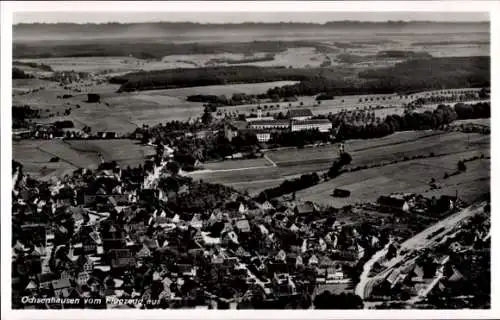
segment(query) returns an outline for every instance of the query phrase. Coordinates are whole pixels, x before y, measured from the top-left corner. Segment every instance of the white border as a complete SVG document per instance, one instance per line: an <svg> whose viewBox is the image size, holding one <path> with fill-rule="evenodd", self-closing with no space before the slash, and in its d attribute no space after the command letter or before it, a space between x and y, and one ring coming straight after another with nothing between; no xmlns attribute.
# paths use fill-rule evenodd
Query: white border
<svg viewBox="0 0 500 320"><path fill-rule="evenodd" d="M350 11L380 12L384 11L459 12L490 12L491 25L492 93L493 106L498 99L498 71L500 67L496 55L500 54L498 37L500 5L497 1L397 1L298 2L280 1L258 2L167 2L128 2L68 1L12 2L1 1L1 104L2 108L1 117L1 229L2 260L1 281L2 286L1 319L62 319L71 318L80 319L95 318L122 319L130 317L157 319L218 319L222 318L235 319L256 319L260 318L279 319L322 319L335 317L349 319L369 318L376 319L423 319L430 318L453 319L479 319L500 317L499 296L498 260L499 238L495 234L492 238L492 310L406 310L314 311L262 310L226 311L162 310L158 311L128 310L99 311L95 310L72 311L11 310L11 269L11 162L12 156L11 125L11 108L12 16L13 12L64 11L95 12L99 11L126 12L136 11L147 12L161 11L184 12L230 12L253 11L261 12ZM492 194L497 191L496 183L499 164L492 162ZM492 213L492 232L499 227L500 220ZM495 160L499 146L492 142L492 158ZM499 111L493 107L493 120L500 117ZM492 127L492 140L496 141L497 130ZM496 198L492 196L492 205L494 212L497 205Z"/></svg>

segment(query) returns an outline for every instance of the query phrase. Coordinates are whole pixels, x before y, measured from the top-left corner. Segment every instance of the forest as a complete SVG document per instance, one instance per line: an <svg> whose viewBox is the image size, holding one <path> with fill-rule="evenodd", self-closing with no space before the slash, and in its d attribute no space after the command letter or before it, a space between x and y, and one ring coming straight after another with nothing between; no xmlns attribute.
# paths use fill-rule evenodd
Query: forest
<svg viewBox="0 0 500 320"><path fill-rule="evenodd" d="M243 54L259 53L257 52L274 53L283 52L289 48L298 47L316 47L320 49L325 47L318 43L310 41L264 41L242 42L212 43L177 43L155 42L144 40L141 42L136 42L124 40L114 40L106 39L106 41L101 40L85 41L84 40L72 43L65 41L53 41L30 43L13 43L13 57L17 59L34 58L54 58L77 57L134 57L140 59L148 59L161 60L164 56L175 55L216 54L222 53ZM270 56L266 56L268 61Z"/></svg>
<svg viewBox="0 0 500 320"><path fill-rule="evenodd" d="M445 58L413 59L399 63L392 67L365 70L353 76L352 71L346 68L337 70L324 68L301 68L238 66L163 70L141 72L135 72L110 78L110 82L121 85L119 92L127 92L139 90L148 90L200 86L242 83L255 83L273 81L301 81L296 84L272 88L267 91L267 96L275 98L287 98L299 96L310 96L325 93L330 95L373 94L470 87L490 87L490 57L447 57Z"/></svg>
<svg viewBox="0 0 500 320"><path fill-rule="evenodd" d="M409 60L399 63L392 67L365 70L359 73L357 79L330 79L326 77L319 77L302 81L297 84L284 86L277 88L272 88L267 91L268 96L277 95L281 97L300 96L309 96L327 92L336 95L365 94L377 94L414 91L422 91L439 89L473 87L490 87L490 57L479 57L453 57Z"/></svg>
<svg viewBox="0 0 500 320"><path fill-rule="evenodd" d="M237 83L253 83L277 81L300 81L314 78L316 73L314 69L291 69L283 67L273 67L263 68L252 66L229 66L227 67L215 67L184 69L177 69L129 73L124 75L112 77L109 83L120 84L119 92L127 92L139 90L149 90L199 86L218 85Z"/></svg>

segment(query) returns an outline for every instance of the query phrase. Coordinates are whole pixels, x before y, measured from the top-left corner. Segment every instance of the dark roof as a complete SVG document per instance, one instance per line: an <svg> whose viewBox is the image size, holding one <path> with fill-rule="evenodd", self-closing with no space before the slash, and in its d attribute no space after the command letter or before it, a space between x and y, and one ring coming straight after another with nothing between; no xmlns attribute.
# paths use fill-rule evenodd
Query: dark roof
<svg viewBox="0 0 500 320"><path fill-rule="evenodd" d="M281 120L277 119L279 120L259 120L251 122L249 124L250 127L258 125L273 125L280 126L289 125L289 120Z"/></svg>
<svg viewBox="0 0 500 320"><path fill-rule="evenodd" d="M37 278L40 283L45 282L56 280L57 280L57 277L55 273L46 273L42 274L38 274L37 277Z"/></svg>
<svg viewBox="0 0 500 320"><path fill-rule="evenodd" d="M315 211L316 209L313 203L309 202L308 202L301 204L297 205L296 209L298 213L310 213Z"/></svg>
<svg viewBox="0 0 500 320"><path fill-rule="evenodd" d="M230 121L232 122L227 122L227 124L231 129L236 130L241 130L246 128L247 126L247 122L245 121Z"/></svg>
<svg viewBox="0 0 500 320"><path fill-rule="evenodd" d="M244 231L250 231L250 226L248 220L244 219L240 220L239 219L236 223L236 226L239 230Z"/></svg>
<svg viewBox="0 0 500 320"><path fill-rule="evenodd" d="M69 280L67 279L59 279L61 280L56 280L52 281L52 285L55 291L59 289L71 287L71 284Z"/></svg>
<svg viewBox="0 0 500 320"><path fill-rule="evenodd" d="M296 120L292 121L292 125L300 125L313 124L311 125L318 124L331 124L330 120L326 119L311 119L309 120Z"/></svg>
<svg viewBox="0 0 500 320"><path fill-rule="evenodd" d="M288 117L292 118L295 117L308 117L306 116L312 117L313 115L312 111L309 109L292 109L288 111Z"/></svg>
<svg viewBox="0 0 500 320"><path fill-rule="evenodd" d="M387 196L380 196L377 201L380 205L402 208L406 201L403 199L396 198Z"/></svg>

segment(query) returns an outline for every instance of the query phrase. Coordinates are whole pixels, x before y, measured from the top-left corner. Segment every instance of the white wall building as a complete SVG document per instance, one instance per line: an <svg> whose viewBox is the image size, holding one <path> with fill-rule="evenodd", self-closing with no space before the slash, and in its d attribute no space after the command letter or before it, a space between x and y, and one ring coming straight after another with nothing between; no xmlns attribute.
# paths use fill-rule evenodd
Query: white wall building
<svg viewBox="0 0 500 320"><path fill-rule="evenodd" d="M291 130L292 132L296 131L309 130L317 129L321 132L329 132L332 128L332 123L327 119L316 119L314 120L292 121L291 126Z"/></svg>

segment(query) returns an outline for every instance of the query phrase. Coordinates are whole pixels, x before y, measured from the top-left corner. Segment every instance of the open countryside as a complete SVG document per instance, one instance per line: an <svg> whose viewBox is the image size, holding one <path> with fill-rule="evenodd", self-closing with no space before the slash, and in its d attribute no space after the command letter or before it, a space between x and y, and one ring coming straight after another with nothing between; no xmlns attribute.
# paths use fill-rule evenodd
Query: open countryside
<svg viewBox="0 0 500 320"><path fill-rule="evenodd" d="M13 165L12 180L12 302L13 308L57 309L90 308L86 305L71 305L67 298L93 297L96 308L177 309L486 309L490 308L490 179L491 156L490 21L460 22L402 21L333 21L322 23L187 23L21 24L13 25L12 106ZM23 296L43 296L49 299L42 304L23 301Z"/></svg>

